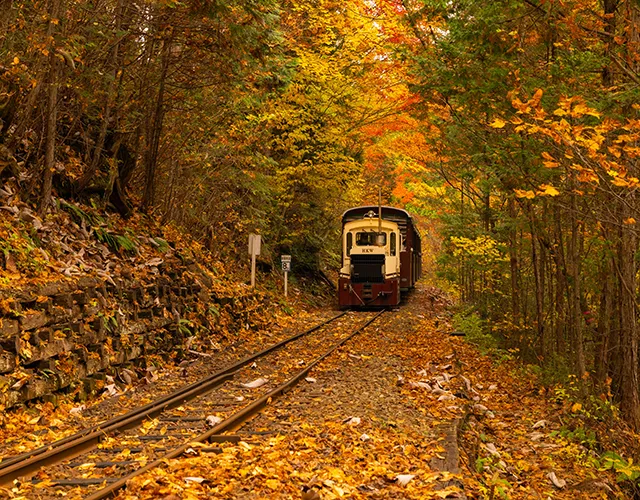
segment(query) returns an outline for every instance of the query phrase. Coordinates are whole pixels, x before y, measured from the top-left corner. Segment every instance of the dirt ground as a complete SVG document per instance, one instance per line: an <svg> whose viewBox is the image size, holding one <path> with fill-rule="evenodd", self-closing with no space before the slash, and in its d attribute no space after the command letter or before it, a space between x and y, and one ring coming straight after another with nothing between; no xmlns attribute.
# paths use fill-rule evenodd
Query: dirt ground
<svg viewBox="0 0 640 500"><path fill-rule="evenodd" d="M617 487L614 477L594 466L585 447L560 435L567 408L546 398L534 376L513 362L497 363L451 332L445 298L430 286L419 286L400 309L392 310L316 368L307 379L236 432L242 437L242 442L222 444L222 453L200 453L195 447L191 456L166 462L165 466L134 479L118 499L162 498L166 500L197 498L288 498L308 500L343 498L539 498L544 499L627 498Z"/></svg>

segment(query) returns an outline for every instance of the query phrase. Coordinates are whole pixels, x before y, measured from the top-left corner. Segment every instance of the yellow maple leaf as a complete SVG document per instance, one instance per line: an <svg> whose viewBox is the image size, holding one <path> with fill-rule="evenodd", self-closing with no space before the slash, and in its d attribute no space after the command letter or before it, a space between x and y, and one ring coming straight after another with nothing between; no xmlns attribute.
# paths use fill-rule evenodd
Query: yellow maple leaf
<svg viewBox="0 0 640 500"><path fill-rule="evenodd" d="M502 128L506 125L506 122L503 120L499 118L496 118L490 125L490 127L495 128L497 129Z"/></svg>
<svg viewBox="0 0 640 500"><path fill-rule="evenodd" d="M537 194L544 196L558 196L560 193L556 188L550 185L543 184L539 186L539 190Z"/></svg>
<svg viewBox="0 0 640 500"><path fill-rule="evenodd" d="M516 195L516 197L521 198L533 199L535 197L535 193L534 192L530 190L526 190L514 189L514 191Z"/></svg>

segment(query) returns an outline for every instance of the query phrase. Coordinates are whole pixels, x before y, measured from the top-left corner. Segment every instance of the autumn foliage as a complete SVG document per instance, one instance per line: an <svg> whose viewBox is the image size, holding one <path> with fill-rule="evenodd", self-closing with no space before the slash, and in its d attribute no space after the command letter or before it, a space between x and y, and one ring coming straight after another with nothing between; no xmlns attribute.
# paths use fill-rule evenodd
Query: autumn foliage
<svg viewBox="0 0 640 500"><path fill-rule="evenodd" d="M264 260L273 265L279 253L292 253L298 270L312 272L337 264L339 214L352 204L376 203L380 188L385 203L403 205L419 217L440 278L452 285L500 346L516 349L525 360L540 364L554 380L575 376L584 398L591 394L619 403L629 424L640 427L637 286L639 154L640 11L632 0L568 0L422 2L415 0L359 2L269 0L218 2L135 1L107 0L90 4L68 0L10 2L0 14L0 180L12 188L0 195L38 208L43 217L63 197L129 217L138 210L185 228L222 259L239 258L248 232L260 232L267 242Z"/></svg>

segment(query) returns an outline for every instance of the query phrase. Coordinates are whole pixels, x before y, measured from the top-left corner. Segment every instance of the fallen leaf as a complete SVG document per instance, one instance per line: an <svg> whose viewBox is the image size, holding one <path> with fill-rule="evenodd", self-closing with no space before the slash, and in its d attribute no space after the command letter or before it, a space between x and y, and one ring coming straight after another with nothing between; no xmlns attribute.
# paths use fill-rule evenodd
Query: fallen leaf
<svg viewBox="0 0 640 500"><path fill-rule="evenodd" d="M207 424L211 427L213 427L219 423L222 422L223 419L220 417L212 415L207 415L206 420Z"/></svg>
<svg viewBox="0 0 640 500"><path fill-rule="evenodd" d="M268 383L268 380L265 378L260 378L248 383L241 383L242 386L248 388L258 388Z"/></svg>
<svg viewBox="0 0 640 500"><path fill-rule="evenodd" d="M546 427L547 423L547 421L545 420L539 420L539 421L535 423L532 427L533 429L544 428Z"/></svg>
<svg viewBox="0 0 640 500"><path fill-rule="evenodd" d="M83 404L79 406L72 408L69 412L69 414L74 415L80 414L82 411L86 409L86 405Z"/></svg>
<svg viewBox="0 0 640 500"><path fill-rule="evenodd" d="M416 475L410 474L399 474L401 475L397 475L395 479L398 485L403 486L403 487L407 485L415 476Z"/></svg>
<svg viewBox="0 0 640 500"><path fill-rule="evenodd" d="M495 444L491 443L487 443L483 445L486 450L493 456L500 457L500 453L496 448Z"/></svg>
<svg viewBox="0 0 640 500"><path fill-rule="evenodd" d="M200 484L206 481L206 479L201 477L184 477L183 479L186 483L190 483L191 482Z"/></svg>
<svg viewBox="0 0 640 500"><path fill-rule="evenodd" d="M361 419L358 417L350 417L343 421L349 425L358 425L361 423Z"/></svg>
<svg viewBox="0 0 640 500"><path fill-rule="evenodd" d="M555 487L559 489L563 489L566 485L566 481L563 479L558 478L555 473L555 472L551 471L553 472L548 473L547 476L551 481Z"/></svg>

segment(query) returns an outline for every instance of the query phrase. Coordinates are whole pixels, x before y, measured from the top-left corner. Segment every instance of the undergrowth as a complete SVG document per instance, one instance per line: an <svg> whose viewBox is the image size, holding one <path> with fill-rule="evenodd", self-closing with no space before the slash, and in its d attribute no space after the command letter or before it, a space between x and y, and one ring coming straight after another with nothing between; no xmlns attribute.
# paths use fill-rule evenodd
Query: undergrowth
<svg viewBox="0 0 640 500"><path fill-rule="evenodd" d="M125 234L120 234L111 230L106 220L101 216L89 213L76 205L67 202L63 200L59 200L59 207L69 213L77 224L90 228L94 233L98 241L106 245L114 252L124 252L135 255L138 251L138 243L136 237L129 231ZM161 243L157 242L160 249Z"/></svg>
<svg viewBox="0 0 640 500"><path fill-rule="evenodd" d="M626 453L614 453L611 449L621 450L620 444L613 439L614 429L624 424L620 420L620 412L615 404L609 387L600 388L595 395L593 391L585 391L585 387L590 383L589 379L581 380L571 374L564 357L558 356L539 365L524 364L521 368L528 376L532 376L551 392L550 401L560 408L562 427L549 434L561 443L570 444L566 449L574 449L575 459L598 471L615 471L617 483L634 499L640 492L640 463L636 463L632 455L637 452L632 443ZM506 350L500 348L498 339L491 334L489 326L472 306L455 312L452 321L454 329L464 333L466 341L477 346L482 353L490 356L498 363L506 359L514 359L514 349ZM625 436L631 436L628 429L624 429ZM485 465L481 462L477 467Z"/></svg>
<svg viewBox="0 0 640 500"><path fill-rule="evenodd" d="M487 323L479 315L473 308L466 308L454 314L452 322L455 330L464 333L467 341L477 346L483 354L495 352L498 347L498 343L495 337L489 331Z"/></svg>

